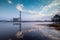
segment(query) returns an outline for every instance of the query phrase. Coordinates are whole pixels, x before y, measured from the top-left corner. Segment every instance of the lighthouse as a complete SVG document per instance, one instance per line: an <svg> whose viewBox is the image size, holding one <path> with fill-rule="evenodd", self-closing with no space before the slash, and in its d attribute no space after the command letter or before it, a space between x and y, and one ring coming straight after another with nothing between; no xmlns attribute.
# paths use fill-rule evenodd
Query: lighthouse
<svg viewBox="0 0 60 40"><path fill-rule="evenodd" d="M21 30L21 14L23 10L22 11L23 5L21 4L17 4L16 7L19 12L19 30L16 35L18 37L16 38L22 39L23 37L23 32Z"/></svg>

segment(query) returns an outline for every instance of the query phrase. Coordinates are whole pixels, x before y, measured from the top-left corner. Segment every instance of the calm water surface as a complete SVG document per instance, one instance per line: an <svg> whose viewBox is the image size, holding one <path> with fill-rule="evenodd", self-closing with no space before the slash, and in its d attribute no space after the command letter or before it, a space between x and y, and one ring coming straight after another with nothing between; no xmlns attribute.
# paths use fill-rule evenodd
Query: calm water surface
<svg viewBox="0 0 60 40"><path fill-rule="evenodd" d="M20 26L19 23L15 22L17 23L9 22L0 22L0 40L60 40L60 31L58 31L53 28L48 26L48 25L54 23L52 22L22 22Z"/></svg>

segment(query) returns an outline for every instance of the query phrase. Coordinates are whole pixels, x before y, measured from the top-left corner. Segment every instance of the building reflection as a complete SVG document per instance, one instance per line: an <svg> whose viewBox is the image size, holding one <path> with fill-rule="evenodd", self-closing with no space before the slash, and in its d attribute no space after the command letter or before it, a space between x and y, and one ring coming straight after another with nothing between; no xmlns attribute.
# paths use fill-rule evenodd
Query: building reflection
<svg viewBox="0 0 60 40"><path fill-rule="evenodd" d="M23 39L23 32L21 28L21 22L13 22L13 25L18 25L19 27L19 29L17 33L16 32L16 37L19 39Z"/></svg>
<svg viewBox="0 0 60 40"><path fill-rule="evenodd" d="M19 30L16 34L17 38L19 39L23 39L23 33L21 29L21 22L19 22L18 26L19 24Z"/></svg>

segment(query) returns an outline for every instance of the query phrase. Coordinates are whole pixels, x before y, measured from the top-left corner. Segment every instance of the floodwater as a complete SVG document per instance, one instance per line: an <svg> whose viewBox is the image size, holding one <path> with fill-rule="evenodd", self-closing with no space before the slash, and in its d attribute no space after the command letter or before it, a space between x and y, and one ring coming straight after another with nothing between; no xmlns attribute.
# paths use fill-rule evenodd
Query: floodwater
<svg viewBox="0 0 60 40"><path fill-rule="evenodd" d="M17 22L12 23L14 22L0 22L0 40L60 40L60 31L54 29L53 27L49 27L48 25L54 23L52 22L22 22L21 25Z"/></svg>

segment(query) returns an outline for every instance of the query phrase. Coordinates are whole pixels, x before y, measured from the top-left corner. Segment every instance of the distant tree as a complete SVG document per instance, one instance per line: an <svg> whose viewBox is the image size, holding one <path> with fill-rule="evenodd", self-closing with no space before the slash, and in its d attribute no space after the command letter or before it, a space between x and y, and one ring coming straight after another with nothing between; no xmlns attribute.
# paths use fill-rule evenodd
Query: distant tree
<svg viewBox="0 0 60 40"><path fill-rule="evenodd" d="M60 22L60 15L56 14L52 19L53 20L51 21Z"/></svg>

